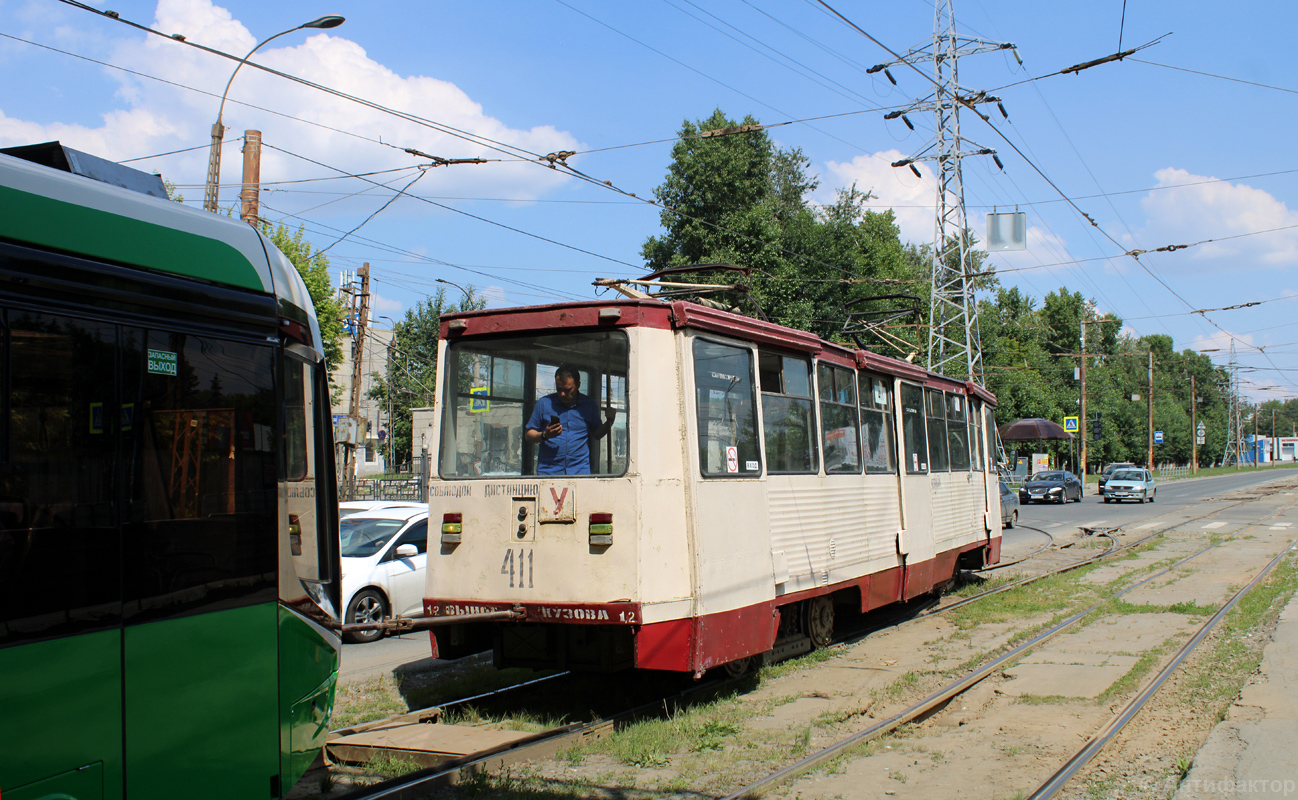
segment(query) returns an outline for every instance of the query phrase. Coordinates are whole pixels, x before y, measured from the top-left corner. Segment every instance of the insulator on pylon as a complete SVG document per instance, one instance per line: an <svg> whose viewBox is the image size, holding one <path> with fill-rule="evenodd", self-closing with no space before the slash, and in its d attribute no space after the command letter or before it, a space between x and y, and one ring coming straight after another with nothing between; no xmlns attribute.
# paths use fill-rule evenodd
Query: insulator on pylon
<svg viewBox="0 0 1298 800"><path fill-rule="evenodd" d="M885 75L890 81L894 86L897 85L897 82L888 69L883 70Z"/></svg>
<svg viewBox="0 0 1298 800"><path fill-rule="evenodd" d="M1000 170L1001 169L1003 172L1004 168L1003 164L997 155L993 154L992 156L994 161Z"/></svg>
<svg viewBox="0 0 1298 800"><path fill-rule="evenodd" d="M1001 102L997 102L998 109L1005 119L1008 119L1008 114L1005 108Z"/></svg>
<svg viewBox="0 0 1298 800"><path fill-rule="evenodd" d="M923 178L920 172L913 163L908 165L911 170L917 178Z"/></svg>
<svg viewBox="0 0 1298 800"><path fill-rule="evenodd" d="M911 122L904 114L901 117L902 120L907 126L910 130L914 131L915 129L914 125Z"/></svg>

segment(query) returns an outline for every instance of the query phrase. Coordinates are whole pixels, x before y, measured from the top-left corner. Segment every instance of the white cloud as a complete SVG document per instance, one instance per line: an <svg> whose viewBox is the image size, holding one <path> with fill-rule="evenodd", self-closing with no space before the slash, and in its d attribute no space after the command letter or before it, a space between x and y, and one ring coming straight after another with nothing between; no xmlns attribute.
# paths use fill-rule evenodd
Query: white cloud
<svg viewBox="0 0 1298 800"><path fill-rule="evenodd" d="M486 302L488 308L497 308L507 306L507 293L503 287L496 285L489 285L481 290L480 295Z"/></svg>
<svg viewBox="0 0 1298 800"><path fill-rule="evenodd" d="M1154 173L1161 187L1183 186L1152 191L1140 200L1148 222L1139 235L1140 246L1147 249L1174 244L1189 244L1209 239L1219 240L1161 258L1159 268L1171 271L1228 271L1266 267L1291 267L1298 263L1298 228L1257 235L1240 236L1261 231L1298 225L1298 214L1267 192L1242 184L1236 184L1194 174L1182 169L1168 168Z"/></svg>
<svg viewBox="0 0 1298 800"><path fill-rule="evenodd" d="M415 122L406 121L245 66L235 76L224 110L227 143L223 149L222 182L227 185L240 181L240 145L229 141L251 128L263 131L262 181L269 182L330 175L332 171L287 154L285 150L352 172L411 167L422 161L402 151L406 146L443 158L510 158L493 149ZM122 108L103 114L99 127L15 119L0 112L0 146L58 139L71 146L115 161L208 143L221 94L234 67L230 61L160 37L123 32L111 47L108 62L210 93L190 91L112 70ZM286 73L538 154L583 148L573 135L545 125L520 130L493 116L454 84L426 76L401 76L373 59L340 28L329 32L296 31L258 51L252 60ZM527 200L536 198L566 180L560 173L517 162L435 168L411 190L441 194L472 193ZM225 9L206 0L158 0L155 29L183 34L190 41L241 56L253 48L257 38ZM206 175L207 149L134 165L157 170L179 185L202 185ZM354 181L312 186L323 191L355 192L365 185ZM241 105L243 100L282 114L346 131L338 132ZM390 213L433 210L430 205L396 202ZM337 203L316 213L348 212L347 203ZM237 192L232 188L223 193L223 204L233 203ZM355 201L371 211L374 198ZM201 190L186 189L189 198L201 195Z"/></svg>
<svg viewBox="0 0 1298 800"><path fill-rule="evenodd" d="M826 167L831 177L817 194L817 201L826 204L832 203L837 189L850 187L854 183L860 191L870 191L879 199L871 201L869 205L876 210L892 207L894 211L903 241L920 243L933 241L935 186L933 173L926 164L920 163L915 165L923 177L918 178L907 168L895 168L890 165L905 156L899 151L894 149L871 154L857 156L850 162L826 162Z"/></svg>
<svg viewBox="0 0 1298 800"><path fill-rule="evenodd" d="M1218 330L1208 335L1198 335L1189 343L1189 349L1201 352L1207 351L1213 360L1223 364L1227 361L1232 339L1231 335L1227 332ZM1247 352L1251 351L1250 345L1255 345L1255 338L1250 334L1235 334L1234 339L1237 353Z"/></svg>
<svg viewBox="0 0 1298 800"><path fill-rule="evenodd" d="M405 311L405 306L402 302L384 297L372 291L370 297L371 315L376 317L380 314L386 314L390 316L394 316L400 314Z"/></svg>

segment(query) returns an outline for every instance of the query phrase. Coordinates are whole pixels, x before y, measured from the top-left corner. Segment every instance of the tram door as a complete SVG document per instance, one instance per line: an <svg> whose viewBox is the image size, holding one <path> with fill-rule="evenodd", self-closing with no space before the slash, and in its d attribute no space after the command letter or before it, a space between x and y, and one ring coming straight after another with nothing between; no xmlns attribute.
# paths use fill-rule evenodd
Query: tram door
<svg viewBox="0 0 1298 800"><path fill-rule="evenodd" d="M932 582L930 572L936 554L932 526L931 482L923 387L902 382L900 386L901 463L899 472L902 483L903 509L902 529L898 546L907 568L905 598L927 590Z"/></svg>

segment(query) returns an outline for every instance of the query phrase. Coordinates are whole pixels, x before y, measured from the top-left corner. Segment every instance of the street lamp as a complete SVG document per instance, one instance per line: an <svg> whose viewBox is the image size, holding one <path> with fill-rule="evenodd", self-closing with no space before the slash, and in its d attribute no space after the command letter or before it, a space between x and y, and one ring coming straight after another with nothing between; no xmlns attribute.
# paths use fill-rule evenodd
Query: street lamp
<svg viewBox="0 0 1298 800"><path fill-rule="evenodd" d="M457 284L441 278L435 278L436 282L453 286L461 291L466 301L470 300L470 293L462 287Z"/></svg>
<svg viewBox="0 0 1298 800"><path fill-rule="evenodd" d="M223 107L232 81L239 70L260 47L279 37L304 28L329 29L342 25L345 20L341 15L327 15L271 36L255 46L236 66L222 94L217 118L212 128L212 137L207 180L205 189L204 210L217 213L217 198L220 168L221 146L225 129L222 122Z"/></svg>

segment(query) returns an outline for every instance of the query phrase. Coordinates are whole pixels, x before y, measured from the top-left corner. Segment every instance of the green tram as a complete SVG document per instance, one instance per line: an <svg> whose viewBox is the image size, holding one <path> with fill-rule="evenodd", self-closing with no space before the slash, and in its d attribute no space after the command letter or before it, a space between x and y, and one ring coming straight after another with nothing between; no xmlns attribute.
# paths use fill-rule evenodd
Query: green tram
<svg viewBox="0 0 1298 800"><path fill-rule="evenodd" d="M319 328L305 285L289 261L251 226L168 202L160 179L52 144L0 153L0 489L0 792L4 800L275 798L285 794L322 748L338 678L339 556L330 410Z"/></svg>

